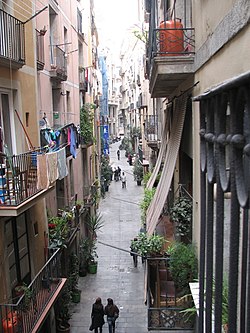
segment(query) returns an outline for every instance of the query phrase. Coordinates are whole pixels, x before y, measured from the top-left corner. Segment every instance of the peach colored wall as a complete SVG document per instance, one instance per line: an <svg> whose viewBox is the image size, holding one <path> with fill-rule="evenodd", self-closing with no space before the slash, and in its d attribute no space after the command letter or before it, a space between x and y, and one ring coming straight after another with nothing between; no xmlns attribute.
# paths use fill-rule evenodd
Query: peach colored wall
<svg viewBox="0 0 250 333"><path fill-rule="evenodd" d="M77 1L75 0L70 1L59 1L58 11L56 17L56 24L57 28L55 34L57 37L55 42L59 44L64 44L64 28L67 29L67 45L59 45L60 48L66 51L67 57L67 81L62 82L57 86L64 95L68 90L69 94L70 111L67 115L67 102L66 95L61 97L60 106L61 110L60 110L64 124L72 122L79 124L79 83L78 60L78 40L76 16L77 6L76 7ZM50 124L53 124L52 86L49 74L51 68L50 49L50 38L49 15L49 10L46 10L37 17L37 28L38 30L46 26L47 31L44 37L45 59L45 69L40 72L38 81L40 93L39 102L39 115L40 119L45 111Z"/></svg>

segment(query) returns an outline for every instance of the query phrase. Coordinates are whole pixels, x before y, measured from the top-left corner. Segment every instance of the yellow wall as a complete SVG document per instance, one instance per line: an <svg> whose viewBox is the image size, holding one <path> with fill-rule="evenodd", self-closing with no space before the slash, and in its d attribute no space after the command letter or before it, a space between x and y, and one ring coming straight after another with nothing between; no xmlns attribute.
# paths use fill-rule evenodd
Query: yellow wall
<svg viewBox="0 0 250 333"><path fill-rule="evenodd" d="M194 0L193 3L193 8L195 11L195 15L193 15L193 25L195 28L195 46L197 50L207 39L213 32L215 28L220 22L223 17L229 12L232 6L238 0L228 0L224 1L212 0Z"/></svg>

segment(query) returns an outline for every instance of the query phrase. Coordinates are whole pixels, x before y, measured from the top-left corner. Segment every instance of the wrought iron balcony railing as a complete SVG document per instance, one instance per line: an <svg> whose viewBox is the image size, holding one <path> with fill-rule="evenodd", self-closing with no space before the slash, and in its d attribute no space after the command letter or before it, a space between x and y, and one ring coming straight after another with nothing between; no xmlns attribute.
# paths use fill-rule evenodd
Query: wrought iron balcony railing
<svg viewBox="0 0 250 333"><path fill-rule="evenodd" d="M0 9L0 28L1 26L0 33L0 64L7 66L9 66L9 62L11 59L13 68L18 68L22 67L25 63L25 42L24 27L24 23L17 19L11 15Z"/></svg>
<svg viewBox="0 0 250 333"><path fill-rule="evenodd" d="M60 81L66 81L67 79L67 63L65 53L59 46L55 45L53 45L52 47L51 45L51 50L53 61L53 63L51 64L50 77Z"/></svg>
<svg viewBox="0 0 250 333"><path fill-rule="evenodd" d="M189 56L195 54L195 45L194 28L165 28L163 24L162 27L163 28L153 29L151 36L153 37L149 39L149 41L147 50L148 60L146 63L146 73L149 78L150 76L150 70L152 61L156 57L166 57Z"/></svg>
<svg viewBox="0 0 250 333"><path fill-rule="evenodd" d="M145 123L145 137L147 141L157 141L158 135L158 117L155 115L147 115Z"/></svg>
<svg viewBox="0 0 250 333"><path fill-rule="evenodd" d="M7 156L3 154L0 158L1 162L0 167L0 206L15 206L19 205L26 200L40 191L37 187L37 159L36 161L37 151L28 152L17 155Z"/></svg>
<svg viewBox="0 0 250 333"><path fill-rule="evenodd" d="M16 287L12 294L16 295L20 291L24 294L11 299L9 304L0 304L0 332L7 332L5 333L16 332L29 333L33 331L39 319L41 318L42 314L46 315L46 306L59 294L65 279L60 278L60 259L61 253L59 249L58 249L38 273L28 287Z"/></svg>

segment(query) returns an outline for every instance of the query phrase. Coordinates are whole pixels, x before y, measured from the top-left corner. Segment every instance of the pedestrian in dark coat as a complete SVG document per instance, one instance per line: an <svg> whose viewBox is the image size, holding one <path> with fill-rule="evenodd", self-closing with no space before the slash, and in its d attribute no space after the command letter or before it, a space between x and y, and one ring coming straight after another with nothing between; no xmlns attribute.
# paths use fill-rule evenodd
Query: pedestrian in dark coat
<svg viewBox="0 0 250 333"><path fill-rule="evenodd" d="M119 310L117 306L113 303L113 299L109 298L108 297L107 302L108 302L106 306L105 307L105 315L107 315L107 320L109 329L109 333L115 333L115 322L116 320L119 316Z"/></svg>
<svg viewBox="0 0 250 333"><path fill-rule="evenodd" d="M104 308L100 297L98 297L92 307L91 317L92 319L91 330L94 330L95 333L98 333L98 327L99 329L99 333L102 333L102 327L104 324L105 323L104 318Z"/></svg>

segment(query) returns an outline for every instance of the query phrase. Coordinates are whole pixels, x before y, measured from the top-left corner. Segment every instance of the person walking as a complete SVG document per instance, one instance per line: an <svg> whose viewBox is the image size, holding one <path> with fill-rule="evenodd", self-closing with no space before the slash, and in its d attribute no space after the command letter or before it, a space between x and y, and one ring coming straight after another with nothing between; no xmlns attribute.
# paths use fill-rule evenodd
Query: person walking
<svg viewBox="0 0 250 333"><path fill-rule="evenodd" d="M121 169L118 165L117 169L118 171L118 176L120 180L121 177Z"/></svg>
<svg viewBox="0 0 250 333"><path fill-rule="evenodd" d="M117 157L119 161L120 159L120 150L118 148L117 153Z"/></svg>
<svg viewBox="0 0 250 333"><path fill-rule="evenodd" d="M113 299L112 298L108 298L107 300L107 304L105 307L104 312L107 317L108 326L109 330L109 333L115 333L115 324L116 320L119 316L119 310L117 306L113 303Z"/></svg>
<svg viewBox="0 0 250 333"><path fill-rule="evenodd" d="M104 308L100 297L98 297L95 302L92 306L91 316L92 322L90 328L91 331L94 330L94 333L98 333L98 327L99 329L99 333L102 333L102 327L104 324L105 323L104 318Z"/></svg>
<svg viewBox="0 0 250 333"><path fill-rule="evenodd" d="M123 171L120 178L122 183L122 188L126 188L126 176L124 171Z"/></svg>
<svg viewBox="0 0 250 333"><path fill-rule="evenodd" d="M138 264L138 258L136 244L138 240L136 237L131 241L131 245L130 247L131 251L130 253L133 258L134 267L136 268Z"/></svg>

